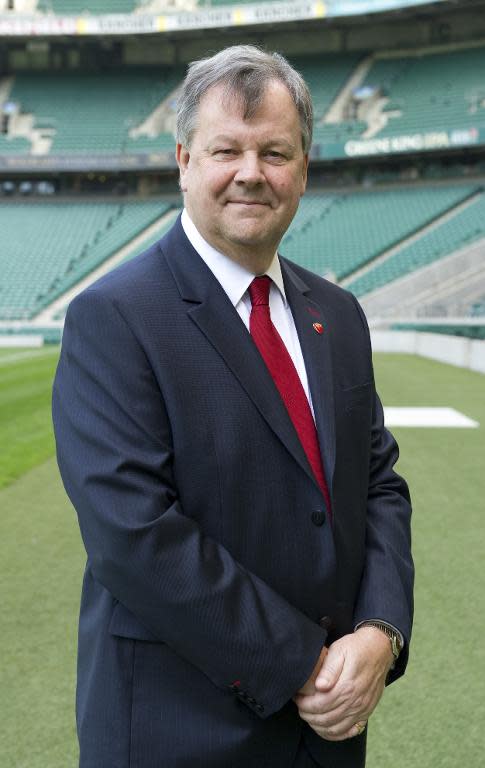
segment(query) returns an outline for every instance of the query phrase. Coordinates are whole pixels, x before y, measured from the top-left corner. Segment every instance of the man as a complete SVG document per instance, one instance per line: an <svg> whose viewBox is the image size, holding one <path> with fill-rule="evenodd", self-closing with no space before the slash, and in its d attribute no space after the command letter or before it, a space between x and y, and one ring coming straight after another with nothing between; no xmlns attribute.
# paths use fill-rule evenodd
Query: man
<svg viewBox="0 0 485 768"><path fill-rule="evenodd" d="M396 444L383 425L382 409L374 388L368 329L354 297L278 256L276 251L305 190L312 123L311 101L305 83L283 58L248 46L235 46L191 66L179 102L177 157L186 210L170 232L143 255L107 275L74 300L68 313L53 402L59 462L65 486L77 510L87 554L79 630L77 717L82 768L303 768L358 768L365 763L366 724L387 682L399 677L405 669L411 628L413 571L410 550L410 505L406 484L392 469L398 455Z"/></svg>

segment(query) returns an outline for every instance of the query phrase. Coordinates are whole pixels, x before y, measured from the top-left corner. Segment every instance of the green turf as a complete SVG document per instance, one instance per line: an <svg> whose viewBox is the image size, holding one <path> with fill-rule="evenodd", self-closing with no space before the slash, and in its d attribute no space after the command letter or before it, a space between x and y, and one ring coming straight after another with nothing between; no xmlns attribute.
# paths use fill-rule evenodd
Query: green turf
<svg viewBox="0 0 485 768"><path fill-rule="evenodd" d="M417 569L415 634L407 676L388 689L370 724L368 768L479 768L483 761L482 725L485 720L484 570L485 426L485 376L409 356L376 356L376 376L385 405L422 405L453 406L480 422L480 429L395 429L401 448L400 471L409 478L414 502L414 550ZM4 768L75 768L77 755L74 728L75 638L83 555L74 514L60 487L54 460L50 459L0 492L0 540L2 627L0 634L0 765ZM0 426L0 442L4 444L3 420Z"/></svg>
<svg viewBox="0 0 485 768"><path fill-rule="evenodd" d="M50 408L52 379L58 356L58 347L47 347L39 350L17 349L0 350L0 434L1 440L0 463L0 489L53 454L54 448L51 423Z"/></svg>
<svg viewBox="0 0 485 768"><path fill-rule="evenodd" d="M398 469L409 479L413 498L413 537L416 568L416 608L414 638L408 672L402 680L389 688L372 721L369 749L369 768L479 768L483 763L483 723L485 719L485 618L484 614L485 576L483 565L485 543L485 376L427 360L393 355L377 357L376 378L385 405L452 406L481 423L479 429L394 429L402 451Z"/></svg>
<svg viewBox="0 0 485 768"><path fill-rule="evenodd" d="M55 460L52 458L0 492L0 558L2 565L2 578L0 584L0 603L2 607L2 630L0 634L0 765L5 768L75 768L77 752L73 709L75 678L77 617L83 556L74 512L67 501L58 476Z"/></svg>

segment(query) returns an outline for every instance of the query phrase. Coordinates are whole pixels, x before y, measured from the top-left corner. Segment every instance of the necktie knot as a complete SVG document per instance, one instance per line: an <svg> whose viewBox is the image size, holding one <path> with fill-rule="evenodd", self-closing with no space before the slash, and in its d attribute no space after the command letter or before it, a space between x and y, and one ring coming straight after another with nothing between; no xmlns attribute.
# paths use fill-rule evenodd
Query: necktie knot
<svg viewBox="0 0 485 768"><path fill-rule="evenodd" d="M263 306L269 306L269 295L271 283L271 278L266 275L254 278L248 289L251 301L252 307Z"/></svg>

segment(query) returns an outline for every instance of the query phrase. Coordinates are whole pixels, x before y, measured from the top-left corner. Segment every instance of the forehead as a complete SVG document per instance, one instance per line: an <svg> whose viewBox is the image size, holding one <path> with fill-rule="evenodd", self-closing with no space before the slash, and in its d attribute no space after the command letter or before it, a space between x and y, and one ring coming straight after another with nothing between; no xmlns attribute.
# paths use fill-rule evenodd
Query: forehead
<svg viewBox="0 0 485 768"><path fill-rule="evenodd" d="M218 134L257 132L271 134L275 131L280 135L285 134L293 139L301 134L300 117L289 91L284 84L276 80L272 80L265 85L260 105L251 115L245 117L247 106L243 97L235 92L229 90L221 84L212 87L205 93L200 102L194 138Z"/></svg>

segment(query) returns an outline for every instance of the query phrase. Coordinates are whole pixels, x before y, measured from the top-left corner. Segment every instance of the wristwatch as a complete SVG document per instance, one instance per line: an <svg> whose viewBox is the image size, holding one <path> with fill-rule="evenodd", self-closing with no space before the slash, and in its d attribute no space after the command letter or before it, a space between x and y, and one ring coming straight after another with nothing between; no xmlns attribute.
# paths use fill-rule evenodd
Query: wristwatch
<svg viewBox="0 0 485 768"><path fill-rule="evenodd" d="M396 662L402 650L404 643L401 634L396 631L393 627L386 623L377 621L365 621L358 625L359 629L367 626L374 627L382 631L390 640L392 652Z"/></svg>

